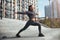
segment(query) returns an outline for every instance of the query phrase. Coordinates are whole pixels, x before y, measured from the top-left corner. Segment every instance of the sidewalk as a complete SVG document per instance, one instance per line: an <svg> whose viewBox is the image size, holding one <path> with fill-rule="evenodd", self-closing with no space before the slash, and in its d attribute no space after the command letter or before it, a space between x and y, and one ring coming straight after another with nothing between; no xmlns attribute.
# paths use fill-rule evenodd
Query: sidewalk
<svg viewBox="0 0 60 40"><path fill-rule="evenodd" d="M6 39L0 39L3 40L41 40L39 39L44 40L60 40L60 28L47 28L43 26L41 26L42 28L42 33L46 36L44 37L38 37L38 27L36 26L30 26L27 30L23 31L20 35L22 36L22 38L18 38ZM14 37L19 30L24 27L24 26L26 22L27 21L18 20L14 19L2 18L4 19L0 20L0 38L3 36L13 37L12 36Z"/></svg>

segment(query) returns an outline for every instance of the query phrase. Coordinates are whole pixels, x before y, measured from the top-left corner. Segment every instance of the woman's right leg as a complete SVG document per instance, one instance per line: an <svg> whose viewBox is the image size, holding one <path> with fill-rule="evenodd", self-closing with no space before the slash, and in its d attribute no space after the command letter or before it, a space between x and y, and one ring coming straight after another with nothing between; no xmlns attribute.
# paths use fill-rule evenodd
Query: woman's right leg
<svg viewBox="0 0 60 40"><path fill-rule="evenodd" d="M28 28L30 24L29 20L24 27L25 28L22 28L16 35L17 37L21 37L19 35L20 33Z"/></svg>

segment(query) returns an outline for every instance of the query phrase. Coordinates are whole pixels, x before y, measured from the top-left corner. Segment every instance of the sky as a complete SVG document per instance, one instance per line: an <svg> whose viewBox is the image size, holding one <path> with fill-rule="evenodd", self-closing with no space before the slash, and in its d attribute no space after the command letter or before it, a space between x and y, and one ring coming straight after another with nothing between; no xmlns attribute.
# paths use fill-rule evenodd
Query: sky
<svg viewBox="0 0 60 40"><path fill-rule="evenodd" d="M38 0L38 7L39 13L39 17L45 17L45 10L44 9L45 5L49 5L49 1L47 0Z"/></svg>

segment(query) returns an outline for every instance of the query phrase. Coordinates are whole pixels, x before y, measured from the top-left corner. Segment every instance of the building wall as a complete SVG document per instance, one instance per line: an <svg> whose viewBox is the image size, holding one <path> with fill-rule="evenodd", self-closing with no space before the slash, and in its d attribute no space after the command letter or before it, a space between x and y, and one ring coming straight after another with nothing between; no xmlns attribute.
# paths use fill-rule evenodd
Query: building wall
<svg viewBox="0 0 60 40"><path fill-rule="evenodd" d="M59 7L60 4L56 1L58 0L54 0L50 5L46 6L45 7L45 16L49 18L60 18L60 5Z"/></svg>
<svg viewBox="0 0 60 40"><path fill-rule="evenodd" d="M45 17L52 18L53 18L52 11L52 5L47 5L49 6L45 6Z"/></svg>
<svg viewBox="0 0 60 40"><path fill-rule="evenodd" d="M57 18L60 18L60 12L59 11L60 7L59 4L60 6L60 1L59 0L55 0L53 1L54 3L54 7L57 7L55 8L57 12Z"/></svg>
<svg viewBox="0 0 60 40"><path fill-rule="evenodd" d="M2 17L2 0L0 0L0 17Z"/></svg>
<svg viewBox="0 0 60 40"><path fill-rule="evenodd" d="M58 0L58 5L59 15L59 19L60 17L60 0Z"/></svg>
<svg viewBox="0 0 60 40"><path fill-rule="evenodd" d="M57 16L58 11L57 10L57 6L56 1L54 2L52 2L52 7L53 13L52 11L53 18L58 18L58 14Z"/></svg>
<svg viewBox="0 0 60 40"><path fill-rule="evenodd" d="M4 13L2 14L6 15L4 17L17 19L23 19L24 17L28 17L20 14L14 14L19 11L21 12L26 11L28 11L28 6L32 4L36 7L35 10L36 13L37 11L37 0L4 0L3 6L4 10L3 8L4 12L3 10Z"/></svg>

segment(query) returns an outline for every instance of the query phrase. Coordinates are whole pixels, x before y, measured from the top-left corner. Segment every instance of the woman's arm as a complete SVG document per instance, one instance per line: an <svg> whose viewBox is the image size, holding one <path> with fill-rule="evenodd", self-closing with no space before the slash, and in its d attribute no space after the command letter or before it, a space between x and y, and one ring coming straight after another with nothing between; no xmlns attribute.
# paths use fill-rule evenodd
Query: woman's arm
<svg viewBox="0 0 60 40"><path fill-rule="evenodd" d="M17 12L17 14L27 14L24 12Z"/></svg>
<svg viewBox="0 0 60 40"><path fill-rule="evenodd" d="M34 13L29 11L24 11L26 12L17 12L17 14L33 14L34 16ZM37 15L37 14L36 13L36 15Z"/></svg>

